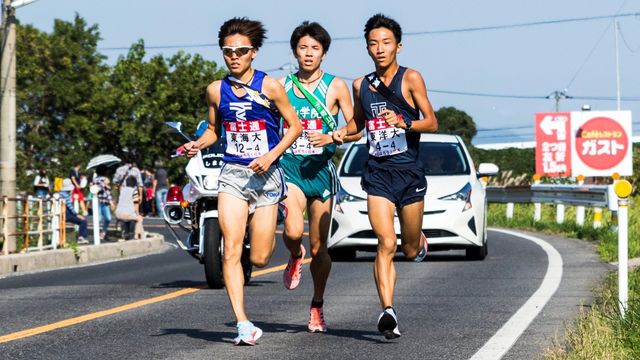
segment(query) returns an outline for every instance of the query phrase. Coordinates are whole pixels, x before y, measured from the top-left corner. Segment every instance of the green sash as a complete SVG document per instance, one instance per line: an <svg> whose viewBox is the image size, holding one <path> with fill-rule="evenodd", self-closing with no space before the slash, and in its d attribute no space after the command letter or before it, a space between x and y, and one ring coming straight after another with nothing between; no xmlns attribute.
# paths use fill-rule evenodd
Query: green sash
<svg viewBox="0 0 640 360"><path fill-rule="evenodd" d="M299 81L295 74L290 74L292 81L318 113L321 117L323 121L329 129L329 131L333 131L337 126L336 122L324 103L319 100L315 95L307 90Z"/></svg>

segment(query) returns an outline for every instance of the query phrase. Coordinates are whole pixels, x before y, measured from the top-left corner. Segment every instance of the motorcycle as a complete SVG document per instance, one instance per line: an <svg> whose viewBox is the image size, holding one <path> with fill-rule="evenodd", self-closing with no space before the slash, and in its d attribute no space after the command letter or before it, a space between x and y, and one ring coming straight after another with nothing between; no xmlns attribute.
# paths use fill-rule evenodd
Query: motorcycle
<svg viewBox="0 0 640 360"><path fill-rule="evenodd" d="M218 178L220 174L224 152L224 139L221 139L207 149L199 151L196 156L190 159L185 169L189 183L182 188L178 186L172 186L167 193L165 205L163 209L163 218L179 247L204 265L205 275L207 284L210 288L217 289L224 287L224 280L222 271L224 251L224 239L221 234L218 218ZM252 265L250 259L250 246L248 225L245 234L241 259L245 286L250 282L252 271ZM182 124L177 121L164 123L189 142L193 140L182 131ZM282 223L286 214L286 207L280 202L278 210L278 224ZM182 156L184 150L181 146L172 157ZM176 228L182 229L183 237L179 234Z"/></svg>

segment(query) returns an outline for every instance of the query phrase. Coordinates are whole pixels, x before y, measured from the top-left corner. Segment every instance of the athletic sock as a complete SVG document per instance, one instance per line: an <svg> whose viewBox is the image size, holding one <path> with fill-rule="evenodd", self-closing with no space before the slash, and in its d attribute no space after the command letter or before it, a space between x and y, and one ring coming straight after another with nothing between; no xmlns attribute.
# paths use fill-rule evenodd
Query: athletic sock
<svg viewBox="0 0 640 360"><path fill-rule="evenodd" d="M318 302L312 299L311 306L313 308L319 308L323 307L323 300L322 300Z"/></svg>

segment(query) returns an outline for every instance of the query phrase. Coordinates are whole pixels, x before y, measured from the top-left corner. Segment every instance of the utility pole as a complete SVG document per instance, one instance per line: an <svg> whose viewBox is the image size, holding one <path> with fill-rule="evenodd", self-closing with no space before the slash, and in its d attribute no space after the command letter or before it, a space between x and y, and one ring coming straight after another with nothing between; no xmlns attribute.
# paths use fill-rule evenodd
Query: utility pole
<svg viewBox="0 0 640 360"><path fill-rule="evenodd" d="M619 26L619 21L616 19L614 28L615 38L615 50L616 72L616 92L617 110L620 111L621 109L621 100L620 81L619 58L618 38Z"/></svg>
<svg viewBox="0 0 640 360"><path fill-rule="evenodd" d="M559 103L561 99L571 99L572 97L566 94L566 89L563 91L555 91L550 94L545 98L550 99L554 99L556 104L555 105L555 112L559 112Z"/></svg>
<svg viewBox="0 0 640 360"><path fill-rule="evenodd" d="M2 94L0 113L1 122L0 133L0 196L15 197L16 193L16 43L15 20L15 10L11 5L11 0L2 0L2 51L0 69L0 90ZM16 251L15 237L8 237L8 252ZM9 202L9 216L16 216L15 202ZM8 233L15 233L15 221L8 221Z"/></svg>

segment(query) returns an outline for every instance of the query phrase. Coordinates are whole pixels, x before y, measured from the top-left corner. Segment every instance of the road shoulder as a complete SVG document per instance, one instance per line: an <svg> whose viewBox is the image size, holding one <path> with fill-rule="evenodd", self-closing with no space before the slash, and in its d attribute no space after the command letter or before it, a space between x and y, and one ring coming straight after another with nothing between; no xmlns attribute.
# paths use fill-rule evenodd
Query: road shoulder
<svg viewBox="0 0 640 360"><path fill-rule="evenodd" d="M145 239L119 242L105 243L98 245L93 245L79 246L74 249L63 249L34 252L22 254L13 254L0 256L0 277L45 270L51 270L61 268L94 263L111 260L124 259L132 256L156 253L166 250L168 247L164 240L164 236L156 233L149 233Z"/></svg>

